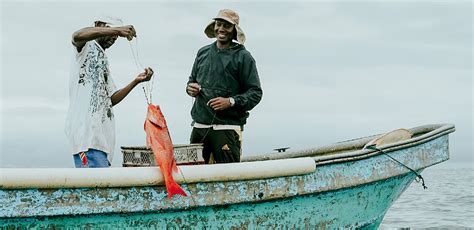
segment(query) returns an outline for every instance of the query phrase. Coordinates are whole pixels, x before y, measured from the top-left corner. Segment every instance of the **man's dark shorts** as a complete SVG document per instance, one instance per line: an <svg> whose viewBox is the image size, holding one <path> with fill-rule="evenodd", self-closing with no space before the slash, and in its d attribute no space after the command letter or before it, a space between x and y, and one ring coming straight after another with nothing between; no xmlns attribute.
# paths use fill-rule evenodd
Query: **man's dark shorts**
<svg viewBox="0 0 474 230"><path fill-rule="evenodd" d="M241 143L239 134L234 130L214 130L211 128L193 128L190 139L190 143L203 143L203 157L206 164L213 163L225 163L240 162L241 150Z"/></svg>

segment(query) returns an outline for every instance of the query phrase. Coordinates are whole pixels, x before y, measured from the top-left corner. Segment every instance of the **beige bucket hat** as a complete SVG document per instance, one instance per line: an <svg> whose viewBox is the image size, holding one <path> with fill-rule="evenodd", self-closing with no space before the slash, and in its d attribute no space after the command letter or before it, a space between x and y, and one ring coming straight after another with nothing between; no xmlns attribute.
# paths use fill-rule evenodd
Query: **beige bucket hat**
<svg viewBox="0 0 474 230"><path fill-rule="evenodd" d="M213 18L214 21L208 24L204 31L205 34L210 38L215 38L216 36L214 31L215 21L217 19L221 19L226 21L234 25L236 30L236 35L237 36L232 39L239 41L238 42L243 45L246 40L245 34L239 25L239 16L235 11L228 9L224 9L220 10L215 18Z"/></svg>

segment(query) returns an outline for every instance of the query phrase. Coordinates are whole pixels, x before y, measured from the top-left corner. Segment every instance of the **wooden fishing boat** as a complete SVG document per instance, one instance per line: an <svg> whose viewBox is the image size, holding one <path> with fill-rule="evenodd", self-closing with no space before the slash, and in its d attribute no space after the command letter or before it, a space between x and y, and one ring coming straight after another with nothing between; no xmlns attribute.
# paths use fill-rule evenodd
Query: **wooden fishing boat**
<svg viewBox="0 0 474 230"><path fill-rule="evenodd" d="M346 141L323 147L301 151L273 153L244 158L242 163L211 165L183 165L174 177L187 193L187 197L175 196L171 199L167 198L161 175L157 167L89 169L33 169L1 168L0 207L0 228L109 228L206 229L292 229L377 228L391 205L415 179L417 175L406 167L419 173L426 168L449 159L448 134L455 131L454 125L426 125L409 129L413 137L388 140L386 135L378 135ZM384 152L363 147L369 142L374 143Z"/></svg>

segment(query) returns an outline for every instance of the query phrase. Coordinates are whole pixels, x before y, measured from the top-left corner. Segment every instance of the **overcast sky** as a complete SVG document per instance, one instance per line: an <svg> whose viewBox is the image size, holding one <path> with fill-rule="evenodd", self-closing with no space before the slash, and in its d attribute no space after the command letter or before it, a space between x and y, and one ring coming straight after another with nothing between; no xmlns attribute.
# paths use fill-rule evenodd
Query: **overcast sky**
<svg viewBox="0 0 474 230"><path fill-rule="evenodd" d="M321 146L349 139L432 123L451 123L456 125L456 132L450 135L451 164L473 165L473 112L472 1L419 1L415 3L406 1L336 1L288 2L284 1L206 2L80 2L62 3L53 1L35 2L1 1L1 151L0 162L2 167L73 167L72 155L64 133L64 125L68 102L68 84L70 63L73 52L71 36L74 31L90 25L97 16L104 15L122 18L126 24L134 25L138 34L137 43L133 42L143 65L152 67L155 71L153 102L160 105L169 125L170 133L175 144L189 143L192 99L184 91L196 53L201 47L214 41L204 36L203 29L221 8L235 9L241 16L241 26L247 37L246 47L256 60L264 94L262 101L251 113L244 131L243 155L269 152L278 147L290 147L295 150ZM115 107L117 142L113 166L121 166L120 146L142 146L146 142L143 127L146 105L142 90L139 86L123 101ZM126 40L120 39L107 51L116 87L122 87L129 83L138 73L129 44Z"/></svg>

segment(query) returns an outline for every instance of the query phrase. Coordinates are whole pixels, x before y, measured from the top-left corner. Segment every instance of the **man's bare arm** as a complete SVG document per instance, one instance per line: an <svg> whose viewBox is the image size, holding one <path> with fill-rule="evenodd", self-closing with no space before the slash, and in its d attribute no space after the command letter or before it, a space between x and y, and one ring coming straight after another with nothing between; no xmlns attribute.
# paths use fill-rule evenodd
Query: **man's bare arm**
<svg viewBox="0 0 474 230"><path fill-rule="evenodd" d="M111 97L112 106L116 105L117 104L123 100L131 91L135 86L142 82L149 81L153 75L154 72L150 67L146 68L144 72L139 74L135 79L126 86L123 88L115 92Z"/></svg>
<svg viewBox="0 0 474 230"><path fill-rule="evenodd" d="M73 33L72 38L72 43L77 49L79 53L87 42L101 37L108 36L115 36L126 37L129 41L136 37L136 32L132 24L127 26L117 27L87 27L79 30Z"/></svg>

